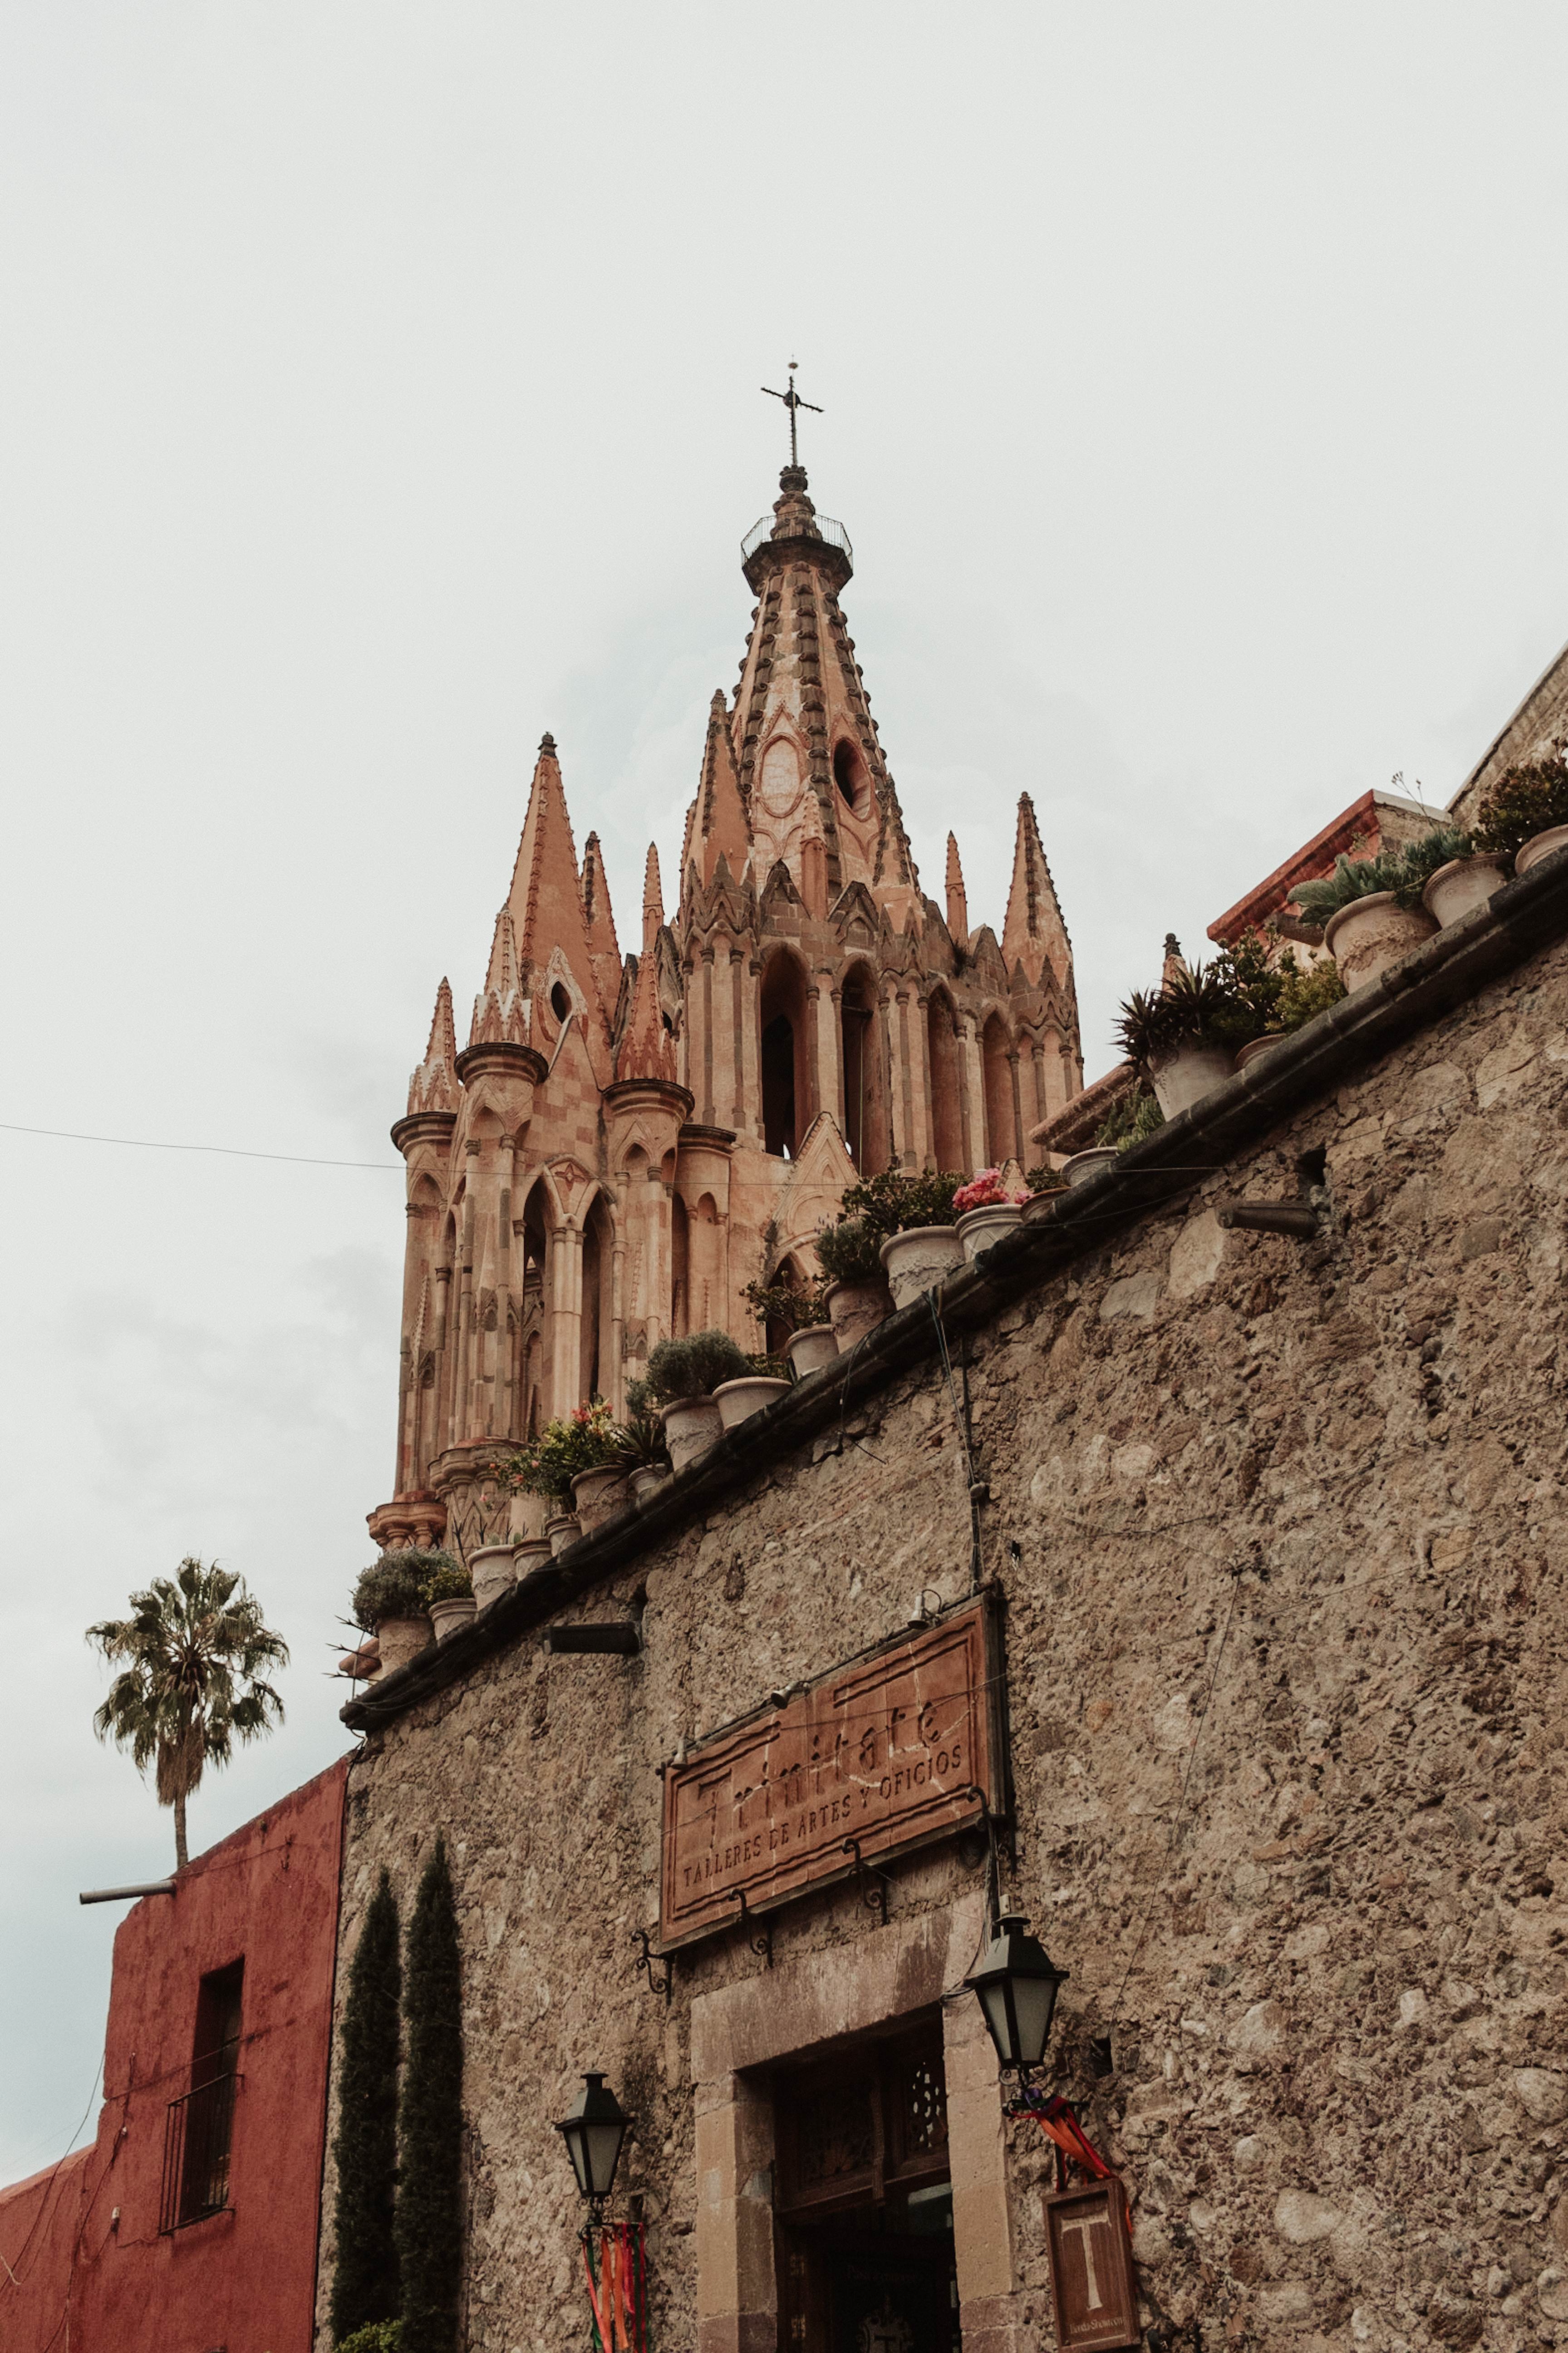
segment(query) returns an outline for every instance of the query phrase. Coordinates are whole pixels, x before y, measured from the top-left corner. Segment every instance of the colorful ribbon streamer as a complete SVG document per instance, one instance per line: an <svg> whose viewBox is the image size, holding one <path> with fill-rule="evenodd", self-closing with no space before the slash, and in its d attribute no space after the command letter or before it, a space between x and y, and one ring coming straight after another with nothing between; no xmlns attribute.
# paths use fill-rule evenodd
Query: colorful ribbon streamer
<svg viewBox="0 0 1568 2353"><path fill-rule="evenodd" d="M603 2224L596 2234L588 2229L582 2233L583 2258L593 2321L593 2353L648 2353L647 2264L644 2226L640 2221Z"/></svg>
<svg viewBox="0 0 1568 2353"><path fill-rule="evenodd" d="M1116 2182L1121 2192L1131 2228L1131 2200L1124 2183L1088 2140L1072 2104L1060 2094L1045 2094L1026 2081L1006 2110L1009 2115L1029 2114L1068 2161L1096 2179Z"/></svg>

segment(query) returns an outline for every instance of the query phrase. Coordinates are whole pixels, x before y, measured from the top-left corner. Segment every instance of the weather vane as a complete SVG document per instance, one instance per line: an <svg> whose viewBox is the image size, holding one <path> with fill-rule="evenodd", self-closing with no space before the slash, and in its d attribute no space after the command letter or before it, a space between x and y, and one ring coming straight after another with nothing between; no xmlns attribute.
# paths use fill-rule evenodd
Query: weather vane
<svg viewBox="0 0 1568 2353"><path fill-rule="evenodd" d="M789 412L792 467L798 466L797 432L797 412L804 408L818 414L826 413L816 405L805 401L798 393L794 381L797 363L792 359L789 364L790 378L787 391L781 393L765 386L760 388L771 396L780 398Z"/></svg>

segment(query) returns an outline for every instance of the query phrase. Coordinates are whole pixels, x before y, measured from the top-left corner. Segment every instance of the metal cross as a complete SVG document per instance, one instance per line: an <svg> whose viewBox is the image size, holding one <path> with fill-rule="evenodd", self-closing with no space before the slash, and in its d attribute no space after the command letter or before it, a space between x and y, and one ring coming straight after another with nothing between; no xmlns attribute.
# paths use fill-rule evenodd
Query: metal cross
<svg viewBox="0 0 1568 2353"><path fill-rule="evenodd" d="M804 408L818 414L825 413L817 405L806 402L800 396L795 385L794 376L798 364L793 360L789 363L790 378L788 390L780 394L769 387L760 387L770 396L780 398L789 411L791 443L791 466L798 466L797 435L797 412Z"/></svg>

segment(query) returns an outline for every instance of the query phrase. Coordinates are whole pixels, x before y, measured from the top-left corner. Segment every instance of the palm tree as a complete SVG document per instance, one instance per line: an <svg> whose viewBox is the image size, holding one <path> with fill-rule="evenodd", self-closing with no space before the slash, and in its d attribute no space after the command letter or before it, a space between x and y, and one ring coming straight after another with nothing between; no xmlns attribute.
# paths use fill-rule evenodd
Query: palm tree
<svg viewBox="0 0 1568 2353"><path fill-rule="evenodd" d="M247 1743L283 1720L282 1699L260 1673L289 1662L288 1645L265 1625L260 1607L237 1575L187 1556L174 1578L155 1578L147 1591L130 1595L131 1618L101 1621L87 1629L87 1639L112 1661L127 1661L93 1718L97 1736L130 1749L139 1771L154 1762L157 1802L174 1808L177 1868L187 1864L185 1801L200 1784L205 1766L228 1763L235 1736Z"/></svg>

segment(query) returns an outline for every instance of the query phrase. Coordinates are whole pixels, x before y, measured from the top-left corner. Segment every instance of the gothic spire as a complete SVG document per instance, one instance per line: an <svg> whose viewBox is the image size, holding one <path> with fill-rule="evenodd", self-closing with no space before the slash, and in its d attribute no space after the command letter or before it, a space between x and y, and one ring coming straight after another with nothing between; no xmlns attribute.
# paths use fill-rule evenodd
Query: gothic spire
<svg viewBox="0 0 1568 2353"><path fill-rule="evenodd" d="M455 1026L451 993L447 979L444 976L437 990L427 1047L423 1062L411 1073L406 1111L410 1116L426 1112L455 1112L457 1107Z"/></svg>
<svg viewBox="0 0 1568 2353"><path fill-rule="evenodd" d="M1071 951L1038 832L1031 797L1026 793L1019 799L1014 866L1001 945L1009 976L1020 964L1030 985L1037 985L1047 962L1059 987L1065 987L1071 968Z"/></svg>
<svg viewBox="0 0 1568 2353"><path fill-rule="evenodd" d="M584 1014L584 1029L596 1070L607 1080L609 1070L609 1027L592 944L554 739L548 733L542 741L507 905L515 934L517 964L521 986L533 1008L533 1035L526 1040L545 1051L561 1018L562 1003Z"/></svg>
<svg viewBox="0 0 1568 2353"><path fill-rule="evenodd" d="M965 884L955 835L950 830L947 839L945 889L947 929L954 945L963 950L968 944L968 917Z"/></svg>
<svg viewBox="0 0 1568 2353"><path fill-rule="evenodd" d="M602 1002L608 1009L617 1001L622 965L599 839L596 831L591 831L585 840L582 879L582 900L590 953Z"/></svg>
<svg viewBox="0 0 1568 2353"><path fill-rule="evenodd" d="M509 908L504 907L498 913L484 987L475 1000L468 1043L472 1046L490 1043L531 1044L531 1008L521 981L514 930Z"/></svg>
<svg viewBox="0 0 1568 2353"><path fill-rule="evenodd" d="M657 848L650 843L645 870L642 949L638 959L632 1001L618 1054L616 1074L619 1079L651 1079L674 1082L679 1075L674 1034L664 1018L658 987L659 936L664 922L660 875Z"/></svg>
<svg viewBox="0 0 1568 2353"><path fill-rule="evenodd" d="M720 855L726 857L731 877L740 883L753 852L752 836L736 772L725 696L720 689L711 699L692 849L704 885L711 882Z"/></svg>

